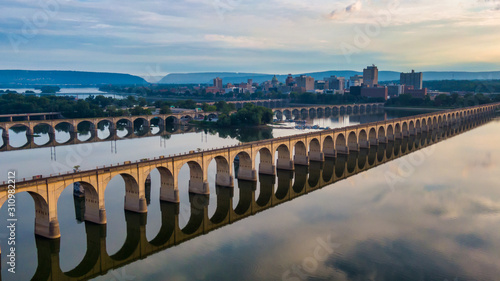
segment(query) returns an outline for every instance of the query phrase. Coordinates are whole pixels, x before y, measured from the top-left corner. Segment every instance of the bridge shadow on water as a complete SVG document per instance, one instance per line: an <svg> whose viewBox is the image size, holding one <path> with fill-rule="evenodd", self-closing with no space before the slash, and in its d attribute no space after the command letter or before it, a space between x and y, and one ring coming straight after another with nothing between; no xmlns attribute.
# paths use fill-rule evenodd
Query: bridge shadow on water
<svg viewBox="0 0 500 281"><path fill-rule="evenodd" d="M278 170L276 176L260 174L258 182L238 180L238 188L216 186L216 209L213 215L208 215L209 195L189 194L191 214L185 227L179 227L179 203L160 202L161 216L161 227L156 237L148 241L146 234L147 214L125 211L127 237L119 252L110 256L106 251L106 224L100 225L85 221L87 245L85 256L78 266L68 272L62 272L59 265L60 258L60 239L48 239L36 236L38 264L33 280L85 280L104 275L109 271L137 261L223 227L325 187L332 188L332 184L432 145L487 123L492 117L486 117L480 120L471 121L458 125L412 135L353 152L348 155L339 155L335 158L326 158L324 162L311 162L309 166L295 165L295 171ZM82 203L75 198L76 215L81 214ZM237 205L233 206L234 192L240 193ZM255 195L259 187L258 197Z"/></svg>

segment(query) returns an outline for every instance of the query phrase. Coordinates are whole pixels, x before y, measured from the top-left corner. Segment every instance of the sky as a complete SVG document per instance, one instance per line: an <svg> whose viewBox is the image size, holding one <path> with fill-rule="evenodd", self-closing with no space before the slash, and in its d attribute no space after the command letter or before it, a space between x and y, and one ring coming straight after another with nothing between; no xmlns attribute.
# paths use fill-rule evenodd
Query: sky
<svg viewBox="0 0 500 281"><path fill-rule="evenodd" d="M178 72L197 72L228 71L284 74L331 70L361 70L368 65L376 64L380 70L407 71L414 69L421 71L441 70L472 71L489 71L500 70L500 0L281 0L135 0L1 0L0 5L0 69L65 70L116 72L155 77Z"/></svg>

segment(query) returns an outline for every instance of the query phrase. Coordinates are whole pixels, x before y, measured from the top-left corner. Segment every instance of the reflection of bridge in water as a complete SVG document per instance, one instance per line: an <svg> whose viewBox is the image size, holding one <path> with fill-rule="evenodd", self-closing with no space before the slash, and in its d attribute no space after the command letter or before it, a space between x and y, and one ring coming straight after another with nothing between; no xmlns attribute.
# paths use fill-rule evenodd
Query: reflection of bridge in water
<svg viewBox="0 0 500 281"><path fill-rule="evenodd" d="M277 170L294 170L295 164L308 166L311 161L324 161L325 157L336 157L342 154L349 154L356 151L406 139L419 134L429 134L441 130L455 130L464 124L468 124L494 114L495 110L500 107L500 103L438 112L346 127L260 141L216 149L152 159L146 159L133 163L129 161L119 165L98 168L93 170L54 175L45 178L41 176L17 182L16 187L17 193L28 192L35 202L35 234L49 238L60 238L60 233L57 212L57 202L64 189L75 183L80 183L85 193L85 207L84 220L99 224L107 224L104 194L109 182L116 177L121 177L125 182L125 192L124 209L139 213L147 212L145 181L153 170L158 170L161 178L160 200L175 203L179 203L179 175L183 166L188 166L190 171L189 192L199 194L209 194L208 169L211 162L216 162L216 185L230 187L234 186L233 171L230 166L238 159L238 180L257 181L257 174L275 175ZM0 188L0 206L4 204L8 197L8 185L4 183ZM260 159L257 172L257 158L258 154Z"/></svg>
<svg viewBox="0 0 500 281"><path fill-rule="evenodd" d="M197 118L202 119L206 117L209 119L217 118L220 113L216 112L197 113L193 111L183 112L185 113L173 114L122 117L102 118L66 119L42 120L16 121L0 123L0 129L2 129L3 144L0 148L0 151L8 151L78 144L90 142L102 142L122 139L127 137L127 139L162 135L168 135L174 133L184 133L191 132L195 129L179 125ZM343 114L353 114L357 115L373 113L382 108L383 104L376 104L347 105L331 106L319 106L288 108L275 110L275 114L282 117L282 110L285 112L301 112L302 116L317 117L323 116L323 111L325 117L335 116ZM9 141L9 129L22 129L26 131L27 142L23 145L19 147L13 147ZM34 140L36 131L44 129L48 132L49 140L43 144L36 144ZM63 142L56 141L55 134L55 130L69 132L69 139ZM97 136L98 128L108 128L110 135L102 139ZM78 137L78 132L84 132L91 135L87 140L81 140ZM127 134L123 137L117 136L119 129L123 129L127 130ZM152 127L156 127L157 131L153 134ZM175 130L167 130L172 127Z"/></svg>
<svg viewBox="0 0 500 281"><path fill-rule="evenodd" d="M105 274L110 270L119 268L164 250L266 210L365 171L452 137L486 123L491 119L491 115L485 115L480 118L470 119L455 125L442 127L412 135L345 155L340 155L335 158L325 158L324 162L311 161L309 166L296 165L294 171L278 170L276 175L259 175L260 191L256 199L257 182L238 180L239 200L237 206L233 205L233 188L216 186L217 204L214 214L210 217L208 211L209 195L190 194L191 215L185 227L179 228L179 203L160 202L161 214L161 227L157 236L148 242L146 234L147 214L126 211L127 236L124 245L115 255L109 255L106 250L106 225L102 225L86 222L87 246L86 254L78 266L67 272L62 272L59 265L60 240L36 237L36 244L38 255L38 267L32 280L86 280ZM75 201L76 213L85 208L85 203Z"/></svg>
<svg viewBox="0 0 500 281"><path fill-rule="evenodd" d="M166 126L158 127L158 131L154 132L148 129L146 133L133 132L129 129L125 128L128 132L123 136L118 136L119 130L109 130L110 134L105 138L98 137L97 130L87 131L82 132L81 135L85 136L90 135L86 140L80 140L75 133L68 132L70 135L70 139L64 142L58 142L55 138L55 134L49 133L49 140L43 144L36 144L33 135L29 136L27 143L19 147L13 147L10 145L3 145L0 149L0 151L11 151L31 149L51 147L63 146L87 143L105 142L129 139L134 139L159 136L167 138L172 135L203 131L201 129L191 125L173 124L170 126Z"/></svg>
<svg viewBox="0 0 500 281"><path fill-rule="evenodd" d="M362 114L366 113L375 112L384 107L384 103L370 103L368 104L357 104L337 105L333 106L323 105L303 107L291 107L275 109L274 112L276 116L280 119L284 116L288 119L292 119L292 117L308 116L313 117L315 116L320 117L328 117L333 115L346 114Z"/></svg>

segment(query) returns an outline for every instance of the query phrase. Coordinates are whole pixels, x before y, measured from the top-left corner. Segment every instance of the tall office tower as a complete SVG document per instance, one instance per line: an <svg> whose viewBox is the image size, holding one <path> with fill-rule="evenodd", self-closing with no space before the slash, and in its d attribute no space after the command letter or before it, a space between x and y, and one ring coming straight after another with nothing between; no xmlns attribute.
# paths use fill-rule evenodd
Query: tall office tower
<svg viewBox="0 0 500 281"><path fill-rule="evenodd" d="M423 88L423 74L422 72L416 73L413 69L411 73L401 73L400 76L400 84L402 85L413 86L415 90L419 90Z"/></svg>
<svg viewBox="0 0 500 281"><path fill-rule="evenodd" d="M295 78L295 80L297 84L298 87L302 87L303 88L307 91L311 91L314 90L314 78L309 76L303 75L300 76Z"/></svg>
<svg viewBox="0 0 500 281"><path fill-rule="evenodd" d="M374 65L370 66L367 67L367 68L363 70L363 80L364 84L368 87L373 87L378 84L378 68Z"/></svg>
<svg viewBox="0 0 500 281"><path fill-rule="evenodd" d="M214 86L214 87L218 89L222 89L223 88L222 79L218 77L213 80Z"/></svg>
<svg viewBox="0 0 500 281"><path fill-rule="evenodd" d="M324 80L328 82L329 88L330 89L342 91L345 89L345 79L344 77L330 76L332 77L324 78Z"/></svg>
<svg viewBox="0 0 500 281"><path fill-rule="evenodd" d="M361 86L363 83L363 76L359 75L354 75L356 76L351 76L349 80L349 87L357 86Z"/></svg>

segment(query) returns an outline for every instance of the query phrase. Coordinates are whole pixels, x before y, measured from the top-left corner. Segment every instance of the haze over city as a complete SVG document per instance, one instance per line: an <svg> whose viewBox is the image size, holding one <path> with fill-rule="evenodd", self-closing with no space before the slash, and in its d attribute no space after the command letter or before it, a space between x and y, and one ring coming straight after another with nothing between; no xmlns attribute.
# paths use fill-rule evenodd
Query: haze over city
<svg viewBox="0 0 500 281"><path fill-rule="evenodd" d="M428 0L410 1L347 1L333 0L304 1L288 0L256 1L201 0L176 1L119 1L115 0L97 1L58 0L40 1L36 6L31 1L5 0L0 3L0 58L2 69L75 70L129 73L144 76L153 73L158 76L176 72L232 71L272 73L298 73L327 70L360 70L368 64L376 63L381 70L406 71L413 68L423 71L435 70L488 71L500 69L500 39L497 33L500 22L500 1L491 0L435 1Z"/></svg>

